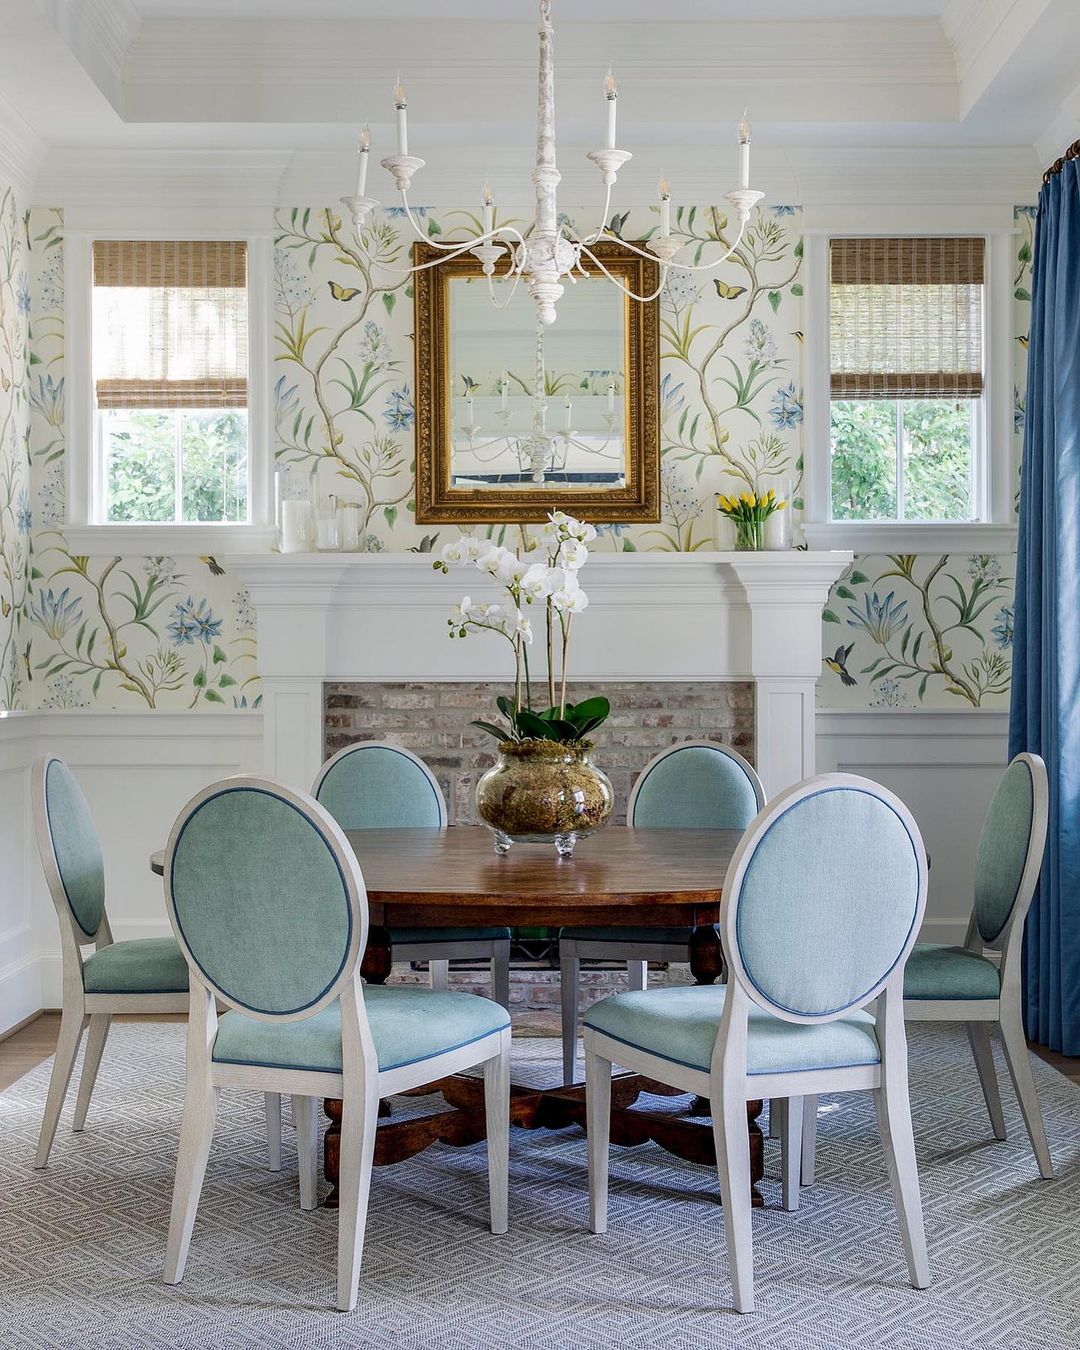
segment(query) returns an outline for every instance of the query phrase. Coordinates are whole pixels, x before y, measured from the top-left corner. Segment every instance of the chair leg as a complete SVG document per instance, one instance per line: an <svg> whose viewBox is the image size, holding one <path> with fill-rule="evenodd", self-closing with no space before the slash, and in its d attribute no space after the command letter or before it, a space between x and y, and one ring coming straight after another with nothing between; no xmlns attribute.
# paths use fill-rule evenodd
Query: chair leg
<svg viewBox="0 0 1080 1350"><path fill-rule="evenodd" d="M56 1049L34 1165L40 1169L46 1166L82 1036L84 1017L81 1006L77 1011L65 1011L62 1015L59 1037Z"/></svg>
<svg viewBox="0 0 1080 1350"><path fill-rule="evenodd" d="M317 1101L314 1097L293 1095L293 1114L296 1133L300 1196L300 1206L303 1211L313 1211L318 1205L317 1122Z"/></svg>
<svg viewBox="0 0 1080 1350"><path fill-rule="evenodd" d="M968 1022L967 1032L980 1083L995 1139L1005 1140L1007 1135L992 1048L989 1022Z"/></svg>
<svg viewBox="0 0 1080 1350"><path fill-rule="evenodd" d="M276 1093L264 1093L266 1143L269 1171L281 1171L282 1116L281 1095Z"/></svg>
<svg viewBox="0 0 1080 1350"><path fill-rule="evenodd" d="M510 942L504 938L493 943L493 951L491 964L493 996L494 1000L509 1011L510 1003Z"/></svg>
<svg viewBox="0 0 1080 1350"><path fill-rule="evenodd" d="M447 990L449 986L449 960L429 960L429 973L430 985L432 989L443 991Z"/></svg>
<svg viewBox="0 0 1080 1350"><path fill-rule="evenodd" d="M364 1083L362 1092L346 1100L343 1113L339 1181L339 1212L337 1306L340 1311L352 1311L356 1305L370 1190L379 1106L378 1077L372 1073Z"/></svg>
<svg viewBox="0 0 1080 1350"><path fill-rule="evenodd" d="M799 1207L802 1152L802 1137L804 1125L804 1100L801 1096L778 1100L772 1099L770 1105L770 1124L774 1108L779 1107L777 1114L781 1135L782 1191L782 1203L784 1211L796 1211Z"/></svg>
<svg viewBox="0 0 1080 1350"><path fill-rule="evenodd" d="M713 1128L719 1185L723 1209L734 1306L739 1313L754 1312L754 1285L750 1183L749 1141L747 1133L745 1101L736 1093L721 1093L720 1110L714 1111Z"/></svg>
<svg viewBox="0 0 1080 1350"><path fill-rule="evenodd" d="M499 1055L484 1064L485 1105L489 1183L491 1233L504 1235L508 1228L508 1184L510 1077L509 1045L508 1038Z"/></svg>
<svg viewBox="0 0 1080 1350"><path fill-rule="evenodd" d="M877 1121L901 1232L911 1285L918 1289L928 1288L930 1280L906 1072L890 1076L886 1070L883 1084L873 1092Z"/></svg>
<svg viewBox="0 0 1080 1350"><path fill-rule="evenodd" d="M112 1018L112 1013L95 1013L90 1016L86 1047L73 1120L73 1130L77 1132L83 1130Z"/></svg>
<svg viewBox="0 0 1080 1350"><path fill-rule="evenodd" d="M1030 1141L1043 1179L1054 1179L1054 1170L1048 1147L1036 1088L1031 1070L1029 1052L1018 1005L1011 1007L1003 1005L1001 1011L1000 1030L1006 1058L1013 1084L1024 1118Z"/></svg>
<svg viewBox="0 0 1080 1350"><path fill-rule="evenodd" d="M204 1075L194 1071L189 1063L179 1147L171 1208L164 1275L165 1282L171 1285L178 1284L183 1278L191 1236L204 1178L215 1125L218 1091L211 1083L208 1067Z"/></svg>
<svg viewBox="0 0 1080 1350"><path fill-rule="evenodd" d="M632 991L642 991L647 987L648 977L648 960L627 960L628 976L628 988Z"/></svg>
<svg viewBox="0 0 1080 1350"><path fill-rule="evenodd" d="M564 955L564 945L560 943L560 978L563 1066L563 1084L571 1084L575 1081L577 1050L577 1015L580 962L576 956Z"/></svg>
<svg viewBox="0 0 1080 1350"><path fill-rule="evenodd" d="M589 1171L590 1229L595 1235L607 1232L608 1206L608 1187L612 1065L610 1061L593 1052L586 1046L585 1054L588 1167Z"/></svg>
<svg viewBox="0 0 1080 1350"><path fill-rule="evenodd" d="M818 1099L816 1095L806 1095L803 1100L802 1141L801 1150L801 1186L806 1187L812 1186L815 1180L817 1124L817 1105Z"/></svg>
<svg viewBox="0 0 1080 1350"><path fill-rule="evenodd" d="M767 1137L771 1139L781 1139L781 1124L782 1110L779 1099L770 1099L769 1104L768 1131Z"/></svg>

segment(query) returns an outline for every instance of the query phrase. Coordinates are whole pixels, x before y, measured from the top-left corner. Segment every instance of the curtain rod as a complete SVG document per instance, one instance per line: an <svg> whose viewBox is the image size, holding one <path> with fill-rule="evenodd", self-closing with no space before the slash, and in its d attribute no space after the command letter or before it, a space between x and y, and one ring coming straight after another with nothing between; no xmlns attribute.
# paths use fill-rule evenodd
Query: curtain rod
<svg viewBox="0 0 1080 1350"><path fill-rule="evenodd" d="M1064 165L1068 161L1080 158L1080 140L1077 140L1065 150L1062 156L1053 163L1045 172L1042 180L1044 185L1048 183L1052 177L1060 173Z"/></svg>

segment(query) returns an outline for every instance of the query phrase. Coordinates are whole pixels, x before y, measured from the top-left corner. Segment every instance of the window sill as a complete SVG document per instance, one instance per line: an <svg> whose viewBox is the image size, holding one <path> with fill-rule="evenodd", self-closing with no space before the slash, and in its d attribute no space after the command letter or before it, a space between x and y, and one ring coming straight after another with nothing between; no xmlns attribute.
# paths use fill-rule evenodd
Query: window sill
<svg viewBox="0 0 1080 1350"><path fill-rule="evenodd" d="M270 552L276 533L274 527L248 524L194 524L153 523L149 524L112 524L102 525L68 524L63 529L68 549L72 554L92 557L107 556L153 556L164 555L197 556Z"/></svg>
<svg viewBox="0 0 1080 1350"><path fill-rule="evenodd" d="M977 523L943 523L921 524L878 522L831 522L802 525L806 541L811 549L850 549L859 554L894 553L940 553L961 552L994 554L1016 552L1017 532L1015 524Z"/></svg>

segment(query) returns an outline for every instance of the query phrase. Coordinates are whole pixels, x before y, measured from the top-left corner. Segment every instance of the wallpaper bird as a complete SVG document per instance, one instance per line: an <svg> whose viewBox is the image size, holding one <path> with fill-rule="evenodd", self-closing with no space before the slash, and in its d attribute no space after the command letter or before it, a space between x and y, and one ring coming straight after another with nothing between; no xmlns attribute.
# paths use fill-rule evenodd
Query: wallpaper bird
<svg viewBox="0 0 1080 1350"><path fill-rule="evenodd" d="M825 656L825 663L831 671L839 675L843 686L855 686L857 682L847 669L846 663L854 647L854 643L845 646L840 645L832 657Z"/></svg>

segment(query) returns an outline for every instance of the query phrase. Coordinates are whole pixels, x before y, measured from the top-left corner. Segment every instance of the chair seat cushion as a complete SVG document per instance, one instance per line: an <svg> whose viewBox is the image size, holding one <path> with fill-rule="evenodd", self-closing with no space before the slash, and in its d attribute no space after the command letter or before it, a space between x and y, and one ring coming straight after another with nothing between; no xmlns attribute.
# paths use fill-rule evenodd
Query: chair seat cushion
<svg viewBox="0 0 1080 1350"><path fill-rule="evenodd" d="M466 1045L511 1025L508 1013L501 1006L488 999L464 993L436 991L412 986L366 986L363 992L380 1071L406 1066ZM217 1062L341 1073L342 1063L340 1003L336 1001L317 1014L296 1022L259 1021L234 1010L220 1016L212 1057Z"/></svg>
<svg viewBox="0 0 1080 1350"><path fill-rule="evenodd" d="M118 941L93 953L85 960L83 968L84 988L87 993L159 993L184 992L188 990L188 966L175 939L170 937Z"/></svg>
<svg viewBox="0 0 1080 1350"><path fill-rule="evenodd" d="M1000 995L1000 974L995 964L978 953L959 947L934 944L916 944L909 957L905 972L904 999L930 1000L997 999Z"/></svg>
<svg viewBox="0 0 1080 1350"><path fill-rule="evenodd" d="M726 986L714 985L636 991L612 996L592 1006L585 1015L584 1024L612 1038L678 1064L708 1072L725 1000ZM857 1010L833 1022L813 1024L788 1023L750 1004L748 1034L748 1074L755 1075L876 1064L881 1060L873 1016Z"/></svg>
<svg viewBox="0 0 1080 1350"><path fill-rule="evenodd" d="M510 927L493 926L474 928L410 928L394 929L391 934L392 944L397 945L430 945L449 942L490 942L510 939L512 935Z"/></svg>
<svg viewBox="0 0 1080 1350"><path fill-rule="evenodd" d="M636 945L647 944L688 947L694 929L687 927L656 927L632 926L617 928L584 926L580 927L565 927L560 930L560 941L564 939L578 941L619 943Z"/></svg>

